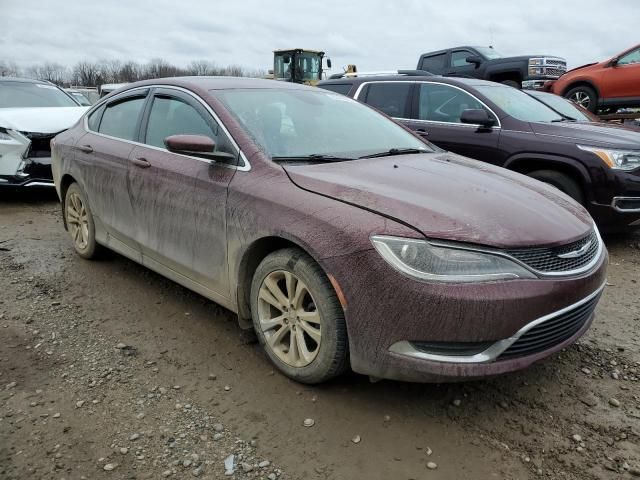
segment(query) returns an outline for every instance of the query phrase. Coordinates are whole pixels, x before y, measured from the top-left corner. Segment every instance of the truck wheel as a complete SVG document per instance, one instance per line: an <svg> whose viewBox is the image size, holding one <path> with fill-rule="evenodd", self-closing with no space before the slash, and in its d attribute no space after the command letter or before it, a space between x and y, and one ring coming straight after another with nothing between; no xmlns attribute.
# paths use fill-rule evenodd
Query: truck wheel
<svg viewBox="0 0 640 480"><path fill-rule="evenodd" d="M499 83L501 83L505 85L513 87L519 89L521 89L521 83L514 80L504 80Z"/></svg>
<svg viewBox="0 0 640 480"><path fill-rule="evenodd" d="M348 342L344 312L331 283L322 269L310 256L296 248L286 248L268 255L256 269L251 286L251 310L254 328L260 343L273 363L282 373L301 383L314 384L326 381L342 373L348 367Z"/></svg>
<svg viewBox="0 0 640 480"><path fill-rule="evenodd" d="M564 96L580 106L588 110L593 113L595 113L597 108L597 95L595 91L591 88L587 86L582 85L573 88L567 91Z"/></svg>
<svg viewBox="0 0 640 480"><path fill-rule="evenodd" d="M563 173L552 170L540 170L526 174L530 177L551 185L555 187L572 198L577 202L584 205L584 196L581 188L578 183L567 175Z"/></svg>

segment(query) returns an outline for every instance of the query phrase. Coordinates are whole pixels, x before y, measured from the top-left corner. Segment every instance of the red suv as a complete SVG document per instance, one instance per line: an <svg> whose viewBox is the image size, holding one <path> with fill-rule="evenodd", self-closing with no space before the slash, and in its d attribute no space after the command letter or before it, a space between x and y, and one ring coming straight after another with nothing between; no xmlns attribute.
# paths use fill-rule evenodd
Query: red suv
<svg viewBox="0 0 640 480"><path fill-rule="evenodd" d="M602 108L640 107L640 44L608 60L579 67L567 72L551 85L551 92L566 97L592 112Z"/></svg>

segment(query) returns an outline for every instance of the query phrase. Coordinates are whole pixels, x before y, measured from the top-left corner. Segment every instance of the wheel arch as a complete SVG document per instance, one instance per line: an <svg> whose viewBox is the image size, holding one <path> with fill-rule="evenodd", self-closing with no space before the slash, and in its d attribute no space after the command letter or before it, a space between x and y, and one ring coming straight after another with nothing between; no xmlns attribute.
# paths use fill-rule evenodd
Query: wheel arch
<svg viewBox="0 0 640 480"><path fill-rule="evenodd" d="M238 319L240 327L244 329L248 329L252 328L250 300L251 283L255 272L259 264L270 254L278 250L285 248L297 248L301 250L311 257L322 269L327 274L326 269L316 255L302 242L297 239L293 239L278 235L269 235L255 240L242 252L242 256L238 264L236 276L237 282L236 294Z"/></svg>
<svg viewBox="0 0 640 480"><path fill-rule="evenodd" d="M581 189L585 199L591 199L590 189L591 181L588 171L582 164L570 158L556 156L545 154L521 153L510 157L504 165L504 167L516 172L521 173L526 175L534 171L541 170L554 170L567 175L577 180Z"/></svg>

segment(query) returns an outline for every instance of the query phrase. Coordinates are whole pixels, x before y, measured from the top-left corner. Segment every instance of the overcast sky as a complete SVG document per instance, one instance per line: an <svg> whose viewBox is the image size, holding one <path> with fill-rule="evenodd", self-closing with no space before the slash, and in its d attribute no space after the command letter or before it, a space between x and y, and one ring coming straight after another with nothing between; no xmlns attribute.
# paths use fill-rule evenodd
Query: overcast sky
<svg viewBox="0 0 640 480"><path fill-rule="evenodd" d="M0 60L14 61L22 66L49 61L71 65L80 60L116 59L143 62L159 57L180 65L199 59L210 59L221 65L234 64L266 70L272 66L272 49L298 47L324 50L332 58L334 72L349 63L355 63L361 71L415 68L420 53L460 45L493 45L499 51L508 55L544 53L566 57L570 67L608 58L640 41L640 0L538 0L532 1L474 0L329 0L296 2L281 0L136 0L123 1L103 0L0 0Z"/></svg>

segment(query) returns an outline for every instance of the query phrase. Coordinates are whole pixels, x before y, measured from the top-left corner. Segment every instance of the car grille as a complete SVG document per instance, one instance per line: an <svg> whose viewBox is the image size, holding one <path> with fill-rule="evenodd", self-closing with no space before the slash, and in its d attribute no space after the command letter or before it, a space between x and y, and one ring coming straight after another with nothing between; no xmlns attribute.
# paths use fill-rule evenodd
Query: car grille
<svg viewBox="0 0 640 480"><path fill-rule="evenodd" d="M551 68L547 67L545 70L546 75L559 77L560 76L566 72L566 68L557 68L553 67Z"/></svg>
<svg viewBox="0 0 640 480"><path fill-rule="evenodd" d="M50 140L58 134L56 133L43 133L21 132L23 135L31 140L29 148L26 155L27 158L44 158L51 156Z"/></svg>
<svg viewBox="0 0 640 480"><path fill-rule="evenodd" d="M537 325L526 332L514 343L499 356L497 360L505 360L510 358L521 357L537 353L548 349L570 338L578 332L586 323L591 318L601 294L598 295L586 302L558 316Z"/></svg>
<svg viewBox="0 0 640 480"><path fill-rule="evenodd" d="M585 238L569 244L557 247L508 250L507 254L523 263L529 267L539 272L546 273L561 273L577 270L589 264L599 252L600 242L599 237L595 230ZM559 255L567 254L578 250L588 244L590 244L585 253L574 258L561 258Z"/></svg>

